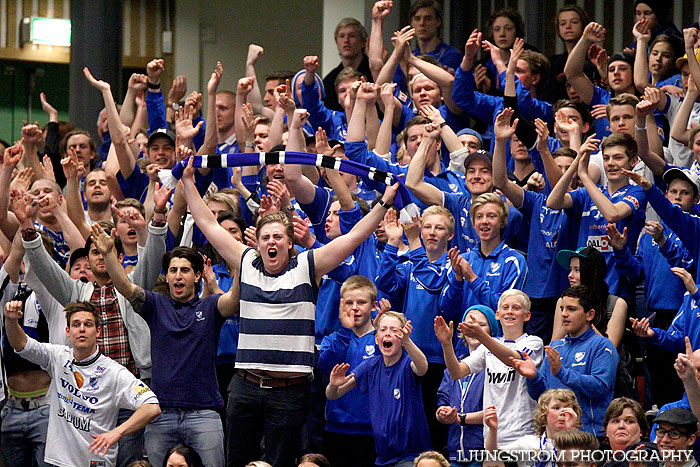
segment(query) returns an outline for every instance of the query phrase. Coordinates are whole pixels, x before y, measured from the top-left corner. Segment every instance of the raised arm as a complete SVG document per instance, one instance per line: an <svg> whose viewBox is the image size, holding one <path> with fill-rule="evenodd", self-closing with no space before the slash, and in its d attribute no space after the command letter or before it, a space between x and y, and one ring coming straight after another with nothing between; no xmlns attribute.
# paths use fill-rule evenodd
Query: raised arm
<svg viewBox="0 0 700 467"><path fill-rule="evenodd" d="M700 82L700 65L696 57L694 48L698 38L698 29L694 28L683 29L684 46L687 56L689 69L692 77L695 81L696 84Z"/></svg>
<svg viewBox="0 0 700 467"><path fill-rule="evenodd" d="M19 321L23 316L24 302L17 300L15 301L10 301L5 304L4 312L6 336L12 348L17 352L21 352L26 347L28 339L27 335L21 327Z"/></svg>
<svg viewBox="0 0 700 467"><path fill-rule="evenodd" d="M436 336L441 344L445 362L449 375L455 380L459 379L470 374L471 370L465 362L460 362L456 356L453 345L453 340L454 326L452 320L448 325L442 316L437 316L434 320L434 329Z"/></svg>
<svg viewBox="0 0 700 467"><path fill-rule="evenodd" d="M393 94L396 83L386 83L381 85L380 94L380 99L383 104L384 110L384 118L381 123L377 137L374 149L378 155L383 156L387 155L390 160L390 152L394 114L397 105Z"/></svg>
<svg viewBox="0 0 700 467"><path fill-rule="evenodd" d="M135 111L134 111L136 96L139 92L144 91L146 88L147 76L142 74L133 73L129 80L126 94L122 103L122 107L119 113L120 119L123 124L127 126L131 126L135 119Z"/></svg>
<svg viewBox="0 0 700 467"><path fill-rule="evenodd" d="M9 196L6 195L10 192L10 181L13 172L20 160L23 154L23 147L20 140L12 146L5 149L3 156L3 163L0 169L0 193L6 194L0 197L0 228L7 239L13 238L19 226L19 224L14 214L9 211Z"/></svg>
<svg viewBox="0 0 700 467"><path fill-rule="evenodd" d="M695 80L691 75L688 79L688 89L685 97L681 104L679 109L673 121L670 133L672 138L682 144L687 145L689 138L688 122L695 103L700 94Z"/></svg>
<svg viewBox="0 0 700 467"><path fill-rule="evenodd" d="M246 247L242 244L234 239L225 229L220 226L210 209L205 204L195 186L193 177L194 173L194 169L192 166L192 159L190 159L188 165L183 174L182 182L184 186L184 194L191 213L197 225L212 245L222 256L228 263L232 265L238 270L240 266L241 257Z"/></svg>
<svg viewBox="0 0 700 467"><path fill-rule="evenodd" d="M547 199L547 206L551 209L566 209L573 206L573 200L571 196L568 192L568 189L577 173L579 164L583 154L583 146L578 153L572 164L554 186ZM596 136L594 133L586 142Z"/></svg>
<svg viewBox="0 0 700 467"><path fill-rule="evenodd" d="M372 21L368 49L368 55L370 70L375 83L384 64L384 55L386 51L383 41L383 24L386 17L391 13L394 2L390 0L376 1L372 10Z"/></svg>
<svg viewBox="0 0 700 467"><path fill-rule="evenodd" d="M127 143L127 139L130 129L122 124L111 90L110 84L104 81L96 80L92 75L86 66L83 70L85 77L92 86L101 92L105 105L108 125L122 176L126 179L133 171L135 167L135 158L131 151L131 149Z"/></svg>
<svg viewBox="0 0 700 467"><path fill-rule="evenodd" d="M438 125L440 129L440 136L448 150L451 153L464 148L464 147L454 131L449 125L445 124L445 120L439 110L430 104L426 104L420 108L420 113L431 120L433 124Z"/></svg>
<svg viewBox="0 0 700 467"><path fill-rule="evenodd" d="M394 32L392 39L394 49L379 73L376 80L376 84L380 85L386 83L392 82L395 71L401 60L407 58L407 55L411 53L409 46L411 40L415 34L415 30L410 26L406 26L399 31Z"/></svg>
<svg viewBox="0 0 700 467"><path fill-rule="evenodd" d="M22 142L24 151L24 165L32 168L37 179L42 178L46 178L43 168L39 160L38 151L38 146L42 144L43 134L37 123L33 124L27 123L22 129Z"/></svg>
<svg viewBox="0 0 700 467"><path fill-rule="evenodd" d="M437 125L431 123L426 125L424 135L416 152L411 161L406 178L406 185L414 194L419 199L427 205L443 205L443 192L434 186L426 182L424 178L427 153L430 146L436 143L439 137L440 129Z"/></svg>
<svg viewBox="0 0 700 467"><path fill-rule="evenodd" d="M115 287L120 294L128 299L139 287L132 283L129 279L123 267L117 257L114 248L114 242L116 235L116 229L112 229L111 235L107 235L99 224L93 224L91 227L92 237L94 244L102 256L109 275Z"/></svg>
<svg viewBox="0 0 700 467"><path fill-rule="evenodd" d="M336 267L344 260L364 241L370 237L383 218L386 211L391 204L398 189L398 181L394 185L388 186L383 195L381 202L376 204L372 210L346 234L339 237L318 249L314 253L314 258L316 277L319 279Z"/></svg>
<svg viewBox="0 0 700 467"><path fill-rule="evenodd" d="M635 137L638 147L638 156L656 176L662 176L665 169L666 163L664 159L659 155L649 150L649 144L647 131L647 127L649 120L653 120L653 116L654 104L647 100L642 100L636 105Z"/></svg>
<svg viewBox="0 0 700 467"><path fill-rule="evenodd" d="M605 28L601 25L592 21L585 28L583 34L569 55L564 70L568 83L572 86L583 102L588 105L592 101L594 90L594 86L584 73L584 66L588 50L591 44L595 42L601 42L605 40Z"/></svg>
<svg viewBox="0 0 700 467"><path fill-rule="evenodd" d="M496 117L494 124L494 135L495 139L493 157L493 180L495 187L501 189L508 199L517 207L522 206L524 199L524 189L508 179L506 165L506 143L514 133L518 122L517 118L511 125L510 121L513 114L513 109L507 108Z"/></svg>
<svg viewBox="0 0 700 467"><path fill-rule="evenodd" d="M643 93L646 88L652 84L649 81L649 72L647 52L649 42L651 39L651 33L649 29L649 22L645 19L636 22L632 31L636 41L636 47L634 65L634 83L636 88L639 92Z"/></svg>
<svg viewBox="0 0 700 467"><path fill-rule="evenodd" d="M461 114L462 110L455 104L452 98L452 89L454 80L454 76L442 67L428 62L421 59L412 54L408 54L408 60L409 64L415 67L428 78L437 83L441 90L445 104L449 110L455 114Z"/></svg>
<svg viewBox="0 0 700 467"><path fill-rule="evenodd" d="M246 60L245 69L246 77L250 77L254 78L253 86L248 96L248 101L253 107L254 112L272 119L274 116L274 111L264 106L262 98L257 80L255 66L260 56L264 54L264 48L255 44L250 44L248 47L248 52Z"/></svg>
<svg viewBox="0 0 700 467"><path fill-rule="evenodd" d="M215 154L217 147L217 131L216 108L215 104L216 100L216 92L223 73L223 68L220 62L217 61L216 67L212 73L207 85L207 92L208 96L207 107L207 125L205 131L205 135L203 144L199 149L198 154Z"/></svg>
<svg viewBox="0 0 700 467"><path fill-rule="evenodd" d="M65 196L67 212L69 217L80 233L84 240L87 240L91 233L90 227L85 218L85 214L81 200L80 187L80 180L84 174L84 165L78 161L76 153L74 149L68 149L68 154L61 162L66 178Z"/></svg>

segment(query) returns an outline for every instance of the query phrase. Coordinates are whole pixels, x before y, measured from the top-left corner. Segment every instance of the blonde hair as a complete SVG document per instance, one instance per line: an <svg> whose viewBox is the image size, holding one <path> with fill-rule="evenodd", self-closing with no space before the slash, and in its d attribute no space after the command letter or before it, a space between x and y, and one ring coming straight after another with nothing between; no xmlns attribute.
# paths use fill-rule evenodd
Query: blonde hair
<svg viewBox="0 0 700 467"><path fill-rule="evenodd" d="M484 205L491 203L497 205L499 212L499 219L501 222L501 227L502 231L506 227L508 218L508 207L504 202L501 197L494 193L483 193L473 200L470 209L470 217L473 225L475 219L476 211Z"/></svg>
<svg viewBox="0 0 700 467"><path fill-rule="evenodd" d="M393 311L388 311L383 313L376 318L375 327L378 329L382 320L387 317L392 317L400 321L402 327L406 325L407 320L404 314L399 312Z"/></svg>
<svg viewBox="0 0 700 467"><path fill-rule="evenodd" d="M446 207L436 205L432 205L425 209L423 212L420 224L422 228L425 217L432 215L440 215L444 216L447 220L447 227L449 232L452 233L454 232L455 221L454 217L450 211Z"/></svg>
<svg viewBox="0 0 700 467"><path fill-rule="evenodd" d="M415 467L423 460L433 460L437 462L441 467L450 467L450 464L444 456L440 453L436 451L427 451L422 453L417 457L413 460L413 466Z"/></svg>
<svg viewBox="0 0 700 467"><path fill-rule="evenodd" d="M353 275L344 281L340 289L340 295L342 299L346 292L353 290L364 290L369 296L371 302L375 302L377 297L377 290L375 284L367 277L360 275Z"/></svg>
<svg viewBox="0 0 700 467"><path fill-rule="evenodd" d="M577 415L577 422L576 426L582 426L581 422L582 410L573 391L561 388L547 390L539 397L536 410L533 415L536 433L539 437L546 429L546 422L548 407L551 401L555 400L561 403L570 405Z"/></svg>
<svg viewBox="0 0 700 467"><path fill-rule="evenodd" d="M507 289L500 297L498 303L498 309L500 309L503 302L508 298L512 296L518 297L520 300L525 312L530 312L531 306L531 302L529 296L520 290L516 289Z"/></svg>

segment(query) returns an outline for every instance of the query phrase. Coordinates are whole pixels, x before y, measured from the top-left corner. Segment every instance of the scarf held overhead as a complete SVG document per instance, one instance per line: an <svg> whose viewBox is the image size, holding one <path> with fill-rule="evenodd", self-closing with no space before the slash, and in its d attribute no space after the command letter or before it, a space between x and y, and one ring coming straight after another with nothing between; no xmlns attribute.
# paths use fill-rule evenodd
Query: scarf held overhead
<svg viewBox="0 0 700 467"><path fill-rule="evenodd" d="M313 165L347 173L390 185L395 182L399 183L399 188L393 204L400 210L400 218L402 223L406 223L419 215L419 209L411 200L410 193L400 178L393 174L369 166L345 159L309 153L280 151L280 152L240 153L192 156L194 168L208 168L212 169L244 166L286 164ZM172 170L159 170L159 176L164 186L173 189L182 177L185 168L189 162L189 157L177 163Z"/></svg>

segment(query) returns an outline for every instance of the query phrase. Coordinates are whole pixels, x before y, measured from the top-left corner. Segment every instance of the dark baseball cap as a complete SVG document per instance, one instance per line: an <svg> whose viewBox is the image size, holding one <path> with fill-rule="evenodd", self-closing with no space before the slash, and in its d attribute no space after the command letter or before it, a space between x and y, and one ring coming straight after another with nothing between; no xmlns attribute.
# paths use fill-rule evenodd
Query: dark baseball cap
<svg viewBox="0 0 700 467"><path fill-rule="evenodd" d="M492 167L492 159L493 157L491 153L482 149L480 149L470 154L465 158L464 163L465 171L471 163L477 160L485 161L491 169Z"/></svg>
<svg viewBox="0 0 700 467"><path fill-rule="evenodd" d="M77 262L79 259L88 257L89 253L89 245L86 240L86 247L77 248L71 251L68 266L68 270L70 270L76 261ZM92 243L90 239L90 244Z"/></svg>
<svg viewBox="0 0 700 467"><path fill-rule="evenodd" d="M176 137L174 133L170 129L166 128L161 128L154 131L149 135L148 139L147 146L150 146L155 139L159 137L165 137L169 139L174 146L176 143Z"/></svg>
<svg viewBox="0 0 700 467"><path fill-rule="evenodd" d="M681 407L677 407L662 412L657 415L654 420L654 423L658 423L662 422L677 426L692 428L694 433L698 421L696 416L688 409Z"/></svg>

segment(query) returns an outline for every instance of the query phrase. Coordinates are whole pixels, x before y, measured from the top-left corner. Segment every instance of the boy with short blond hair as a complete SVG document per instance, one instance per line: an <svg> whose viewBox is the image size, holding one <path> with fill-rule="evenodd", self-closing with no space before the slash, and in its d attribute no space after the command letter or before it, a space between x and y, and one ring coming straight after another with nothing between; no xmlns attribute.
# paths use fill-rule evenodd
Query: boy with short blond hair
<svg viewBox="0 0 700 467"><path fill-rule="evenodd" d="M345 362L349 363L351 372L362 362L379 353L374 341L375 331L371 321L371 313L377 306L377 290L372 281L364 276L355 275L345 280L340 289L340 301L339 314L341 329L322 339L318 365L322 374L329 374L335 365ZM327 420L324 435L324 452L333 466L372 465L376 458L368 408L369 404L368 396L362 392L356 391L346 397L339 400L327 400L325 411Z"/></svg>
<svg viewBox="0 0 700 467"><path fill-rule="evenodd" d="M502 294L499 300L496 315L503 329L503 336L494 338L489 335L473 317L470 321L459 323L458 327L464 336L477 339L483 344L462 361L458 360L453 347L453 323L447 324L441 316L435 318L434 330L441 343L447 368L452 379L459 379L471 373L485 370L485 374L483 407L495 406L502 419L506 421L498 434L498 444L503 445L513 442L521 437L535 432L532 415L537 403L527 392L526 378L519 374L513 367L512 359L522 359L528 356L539 366L543 357L543 343L540 337L527 335L523 330L525 322L530 318L530 299L521 290L509 289ZM484 440L490 429L484 425Z"/></svg>
<svg viewBox="0 0 700 467"><path fill-rule="evenodd" d="M422 452L431 449L430 436L421 398L420 379L428 370L428 363L425 356L410 338L412 327L403 314L392 311L387 311L379 316L375 321L376 331L375 341L379 348L381 354L368 359L357 366L352 374L346 375L350 365L346 363L335 365L331 373L330 382L326 390L326 395L329 400L339 399L357 386L361 392L369 394L369 414L377 454L376 465L394 465L411 461Z"/></svg>

